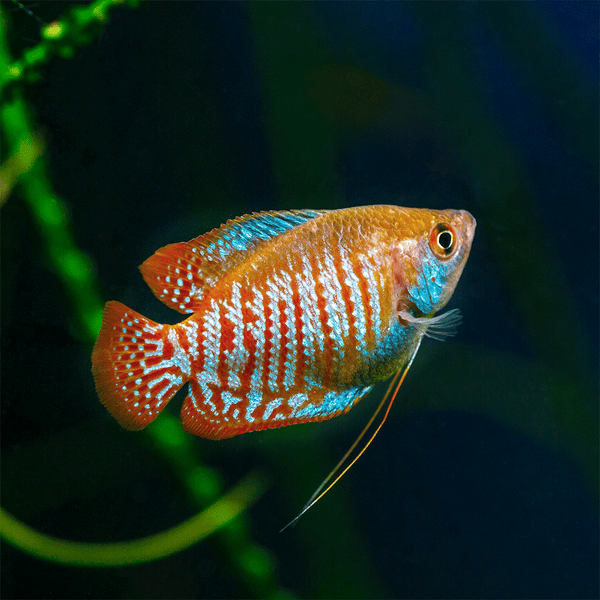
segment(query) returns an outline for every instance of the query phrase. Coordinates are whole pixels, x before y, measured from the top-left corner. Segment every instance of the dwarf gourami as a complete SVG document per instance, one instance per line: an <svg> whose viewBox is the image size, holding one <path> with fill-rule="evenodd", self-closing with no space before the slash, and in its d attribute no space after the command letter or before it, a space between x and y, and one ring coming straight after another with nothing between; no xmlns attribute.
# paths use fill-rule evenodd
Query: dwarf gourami
<svg viewBox="0 0 600 600"><path fill-rule="evenodd" d="M146 282L161 301L189 317L174 326L155 323L116 301L105 304L102 326L92 354L92 368L100 401L125 429L140 430L154 420L178 390L188 382L188 393L181 410L182 427L188 432L211 439L221 439L256 430L328 419L347 412L380 381L407 371L425 334L440 340L451 334L460 317L457 310L433 317L450 299L469 255L476 222L467 211L418 209L381 205L332 210L300 210L254 213L234 220L189 242L172 244L160 249L139 267ZM319 499L314 495L302 512Z"/></svg>

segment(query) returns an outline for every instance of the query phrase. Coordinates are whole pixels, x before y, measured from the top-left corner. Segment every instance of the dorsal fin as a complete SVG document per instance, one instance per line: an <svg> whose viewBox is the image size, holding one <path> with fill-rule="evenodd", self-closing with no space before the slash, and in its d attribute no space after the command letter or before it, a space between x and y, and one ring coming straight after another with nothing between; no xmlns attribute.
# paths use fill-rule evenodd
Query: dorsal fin
<svg viewBox="0 0 600 600"><path fill-rule="evenodd" d="M158 299L181 313L188 314L196 312L199 300L204 296L206 290L211 287L226 273L238 265L260 246L284 232L324 214L327 210L306 210L274 211L255 213L237 218L229 221L221 227L188 242L170 244L160 249L139 267L144 279Z"/></svg>

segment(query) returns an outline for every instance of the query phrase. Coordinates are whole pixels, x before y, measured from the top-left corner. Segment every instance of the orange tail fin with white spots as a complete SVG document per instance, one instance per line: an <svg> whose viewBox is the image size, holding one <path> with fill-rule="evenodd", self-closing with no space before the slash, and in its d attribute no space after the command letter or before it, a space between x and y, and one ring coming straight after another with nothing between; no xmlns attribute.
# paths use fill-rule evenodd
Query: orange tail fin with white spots
<svg viewBox="0 0 600 600"><path fill-rule="evenodd" d="M130 430L142 429L154 420L187 379L180 367L182 360L174 360L178 343L176 326L164 325L153 322L118 302L107 302L104 309L101 329L92 354L92 369L98 394L103 404L123 427Z"/></svg>

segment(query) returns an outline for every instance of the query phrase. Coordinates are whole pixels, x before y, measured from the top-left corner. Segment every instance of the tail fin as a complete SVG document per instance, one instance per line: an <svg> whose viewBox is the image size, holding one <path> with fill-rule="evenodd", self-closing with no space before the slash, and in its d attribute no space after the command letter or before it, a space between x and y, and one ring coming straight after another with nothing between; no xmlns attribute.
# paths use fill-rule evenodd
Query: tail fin
<svg viewBox="0 0 600 600"><path fill-rule="evenodd" d="M101 329L92 354L92 370L98 394L102 403L123 427L130 430L142 429L154 420L187 379L180 367L181 361L174 362L177 340L174 326L157 324L118 302L111 301L105 305Z"/></svg>

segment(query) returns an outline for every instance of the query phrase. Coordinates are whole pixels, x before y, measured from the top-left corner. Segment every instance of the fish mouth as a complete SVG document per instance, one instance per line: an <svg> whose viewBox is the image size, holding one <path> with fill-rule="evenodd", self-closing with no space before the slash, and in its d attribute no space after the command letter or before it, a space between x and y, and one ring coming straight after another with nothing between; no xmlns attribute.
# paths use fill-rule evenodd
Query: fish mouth
<svg viewBox="0 0 600 600"><path fill-rule="evenodd" d="M468 241L470 243L474 236L475 231L477 224L476 219L469 212L465 210L461 210L459 213L460 225L464 228L466 228L466 238Z"/></svg>

